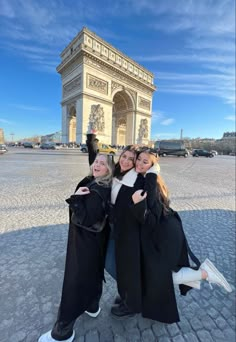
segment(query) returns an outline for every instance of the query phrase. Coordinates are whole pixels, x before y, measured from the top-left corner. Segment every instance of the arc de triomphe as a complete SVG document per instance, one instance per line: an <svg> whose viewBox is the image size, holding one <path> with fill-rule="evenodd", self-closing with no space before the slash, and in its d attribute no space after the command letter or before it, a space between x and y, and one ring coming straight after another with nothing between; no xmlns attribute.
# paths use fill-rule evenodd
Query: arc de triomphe
<svg viewBox="0 0 236 342"><path fill-rule="evenodd" d="M57 71L61 74L62 84L62 142L66 143L69 142L85 142L87 132L96 131L97 136L102 143L125 145L135 143L147 144L150 139L152 96L156 88L153 83L153 74L119 51L86 28L83 28L65 49L61 52L61 64L57 67Z"/></svg>

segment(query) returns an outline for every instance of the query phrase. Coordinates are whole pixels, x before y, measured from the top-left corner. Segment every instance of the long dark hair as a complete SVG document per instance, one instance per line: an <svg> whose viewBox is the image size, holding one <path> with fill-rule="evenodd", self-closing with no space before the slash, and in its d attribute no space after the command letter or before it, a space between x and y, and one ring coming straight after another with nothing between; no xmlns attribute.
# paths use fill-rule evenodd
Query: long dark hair
<svg viewBox="0 0 236 342"><path fill-rule="evenodd" d="M128 151L133 153L134 155L134 163L133 168L135 165L135 163L137 155L137 150L135 145L127 145L122 151L119 158L119 161L115 164L114 177L118 178L120 181L123 178L126 173L130 171L130 169L126 171L121 171L120 163L119 162L121 157L124 153Z"/></svg>

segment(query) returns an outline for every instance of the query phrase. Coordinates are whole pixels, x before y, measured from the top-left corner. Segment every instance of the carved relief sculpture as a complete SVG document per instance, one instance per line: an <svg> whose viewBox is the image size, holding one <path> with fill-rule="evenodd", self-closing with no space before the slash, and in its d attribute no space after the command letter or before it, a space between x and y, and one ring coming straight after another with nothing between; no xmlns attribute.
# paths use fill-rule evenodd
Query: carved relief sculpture
<svg viewBox="0 0 236 342"><path fill-rule="evenodd" d="M144 138L147 139L148 137L148 120L146 119L141 119L140 122L139 131L139 135L138 137L140 141Z"/></svg>
<svg viewBox="0 0 236 342"><path fill-rule="evenodd" d="M149 110L150 110L150 105L151 105L150 101L144 98L139 96L139 107Z"/></svg>
<svg viewBox="0 0 236 342"><path fill-rule="evenodd" d="M92 105L91 107L91 111L89 119L89 129L92 131L104 132L105 126L104 113L103 106L102 108L100 104L96 105Z"/></svg>
<svg viewBox="0 0 236 342"><path fill-rule="evenodd" d="M75 90L79 89L81 85L81 75L78 76L73 80L69 82L63 86L63 97L65 97Z"/></svg>
<svg viewBox="0 0 236 342"><path fill-rule="evenodd" d="M103 94L107 94L108 92L108 82L105 81L89 74L87 74L87 88L94 90Z"/></svg>

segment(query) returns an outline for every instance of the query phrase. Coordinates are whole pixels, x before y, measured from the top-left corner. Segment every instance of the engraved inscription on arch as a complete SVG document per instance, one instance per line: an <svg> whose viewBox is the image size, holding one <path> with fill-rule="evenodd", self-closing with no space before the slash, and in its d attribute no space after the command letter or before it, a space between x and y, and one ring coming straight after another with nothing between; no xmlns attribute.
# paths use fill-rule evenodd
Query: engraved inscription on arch
<svg viewBox="0 0 236 342"><path fill-rule="evenodd" d="M139 107L143 108L144 109L150 110L151 105L150 101L140 96L139 97L139 101L138 103Z"/></svg>
<svg viewBox="0 0 236 342"><path fill-rule="evenodd" d="M63 97L65 97L71 93L72 92L76 90L80 89L81 85L81 75L78 76L71 81L67 83L63 86Z"/></svg>
<svg viewBox="0 0 236 342"><path fill-rule="evenodd" d="M103 94L106 94L107 96L108 90L108 82L105 81L101 79L87 73L87 88L94 90Z"/></svg>

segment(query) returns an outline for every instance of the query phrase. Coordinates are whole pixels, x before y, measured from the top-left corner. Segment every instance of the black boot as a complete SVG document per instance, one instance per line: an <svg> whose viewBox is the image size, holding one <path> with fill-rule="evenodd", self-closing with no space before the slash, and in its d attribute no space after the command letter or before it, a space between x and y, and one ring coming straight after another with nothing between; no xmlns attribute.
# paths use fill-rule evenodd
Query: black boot
<svg viewBox="0 0 236 342"><path fill-rule="evenodd" d="M112 306L111 310L111 314L115 317L117 318L130 317L134 316L136 313L130 310L126 304L122 301L121 304Z"/></svg>

